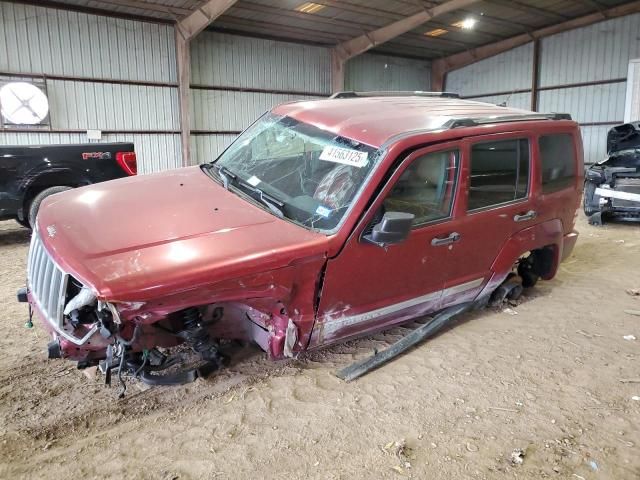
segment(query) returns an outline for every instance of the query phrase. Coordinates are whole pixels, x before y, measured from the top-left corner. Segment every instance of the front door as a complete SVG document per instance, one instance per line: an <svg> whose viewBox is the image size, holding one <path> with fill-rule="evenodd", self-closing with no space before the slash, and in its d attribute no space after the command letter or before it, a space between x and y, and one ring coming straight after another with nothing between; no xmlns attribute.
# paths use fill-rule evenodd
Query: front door
<svg viewBox="0 0 640 480"><path fill-rule="evenodd" d="M349 239L340 253L327 264L317 319L310 347L330 343L374 330L438 309L447 274L448 248L455 240L451 226L456 202L461 157L459 143L450 143L421 149L413 153L402 162ZM404 242L384 248L366 242L361 237L384 213L393 211L408 212L415 216L413 230Z"/></svg>

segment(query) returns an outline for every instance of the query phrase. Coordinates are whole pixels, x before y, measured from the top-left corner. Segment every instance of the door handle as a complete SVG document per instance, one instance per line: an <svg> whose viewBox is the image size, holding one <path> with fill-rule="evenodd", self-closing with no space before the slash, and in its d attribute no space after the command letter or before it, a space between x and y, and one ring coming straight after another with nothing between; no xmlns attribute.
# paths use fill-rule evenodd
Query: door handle
<svg viewBox="0 0 640 480"><path fill-rule="evenodd" d="M521 222L531 220L537 217L537 212L533 210L531 210L523 214L518 214L514 215L513 220L516 222Z"/></svg>
<svg viewBox="0 0 640 480"><path fill-rule="evenodd" d="M446 237L436 237L431 240L431 245L434 246L439 246L448 245L453 243L457 241L461 238L460 234L456 232L453 232Z"/></svg>

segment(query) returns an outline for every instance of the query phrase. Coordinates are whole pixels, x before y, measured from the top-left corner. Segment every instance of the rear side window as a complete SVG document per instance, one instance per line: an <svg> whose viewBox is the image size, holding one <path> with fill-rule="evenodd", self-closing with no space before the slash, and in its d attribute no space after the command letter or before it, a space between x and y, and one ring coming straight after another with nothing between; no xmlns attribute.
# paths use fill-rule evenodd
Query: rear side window
<svg viewBox="0 0 640 480"><path fill-rule="evenodd" d="M468 197L468 210L472 211L506 203L526 197L528 192L529 178L529 143L527 139L512 139L476 144L472 146L470 182Z"/></svg>
<svg viewBox="0 0 640 480"><path fill-rule="evenodd" d="M542 193L551 193L571 186L575 184L576 168L575 153L572 136L568 134L540 136L539 140L539 146L542 170Z"/></svg>

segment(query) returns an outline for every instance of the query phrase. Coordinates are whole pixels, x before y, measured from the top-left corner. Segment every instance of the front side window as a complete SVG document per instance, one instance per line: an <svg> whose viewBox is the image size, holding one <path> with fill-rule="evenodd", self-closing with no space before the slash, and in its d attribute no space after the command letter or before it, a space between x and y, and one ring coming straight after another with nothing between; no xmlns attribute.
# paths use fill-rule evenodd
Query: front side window
<svg viewBox="0 0 640 480"><path fill-rule="evenodd" d="M542 189L543 193L551 193L569 187L575 183L576 169L576 158L572 136L568 134L561 134L557 135L547 135L539 137L539 146L542 169Z"/></svg>
<svg viewBox="0 0 640 480"><path fill-rule="evenodd" d="M402 174L384 202L385 211L405 212L415 215L414 224L418 225L444 219L450 217L454 199L459 155L458 150L449 150L431 153L416 158L412 163Z"/></svg>
<svg viewBox="0 0 640 480"><path fill-rule="evenodd" d="M275 214L289 219L308 228L324 231L334 231L340 223L348 208L352 204L379 160L380 154L377 149L353 140L339 136L292 118L267 114L249 128L213 163L208 165L226 185L238 190L262 204Z"/></svg>
<svg viewBox="0 0 640 480"><path fill-rule="evenodd" d="M529 178L529 143L527 139L512 139L479 143L472 146L471 153L471 162L470 183L468 197L468 210L471 211L511 202L519 199L526 198L528 192Z"/></svg>

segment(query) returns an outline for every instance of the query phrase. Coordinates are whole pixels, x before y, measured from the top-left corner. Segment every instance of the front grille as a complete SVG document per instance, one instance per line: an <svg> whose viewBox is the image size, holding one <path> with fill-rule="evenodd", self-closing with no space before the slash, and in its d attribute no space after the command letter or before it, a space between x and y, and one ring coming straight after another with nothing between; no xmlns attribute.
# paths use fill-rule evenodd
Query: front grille
<svg viewBox="0 0 640 480"><path fill-rule="evenodd" d="M635 194L640 194L640 178L617 178L615 185L615 190ZM612 198L612 204L614 208L640 208L640 204L636 201L620 199Z"/></svg>
<svg viewBox="0 0 640 480"><path fill-rule="evenodd" d="M58 329L63 329L63 312L69 275L62 271L51 258L45 249L38 234L34 230L29 253L27 274L29 291L48 322Z"/></svg>

